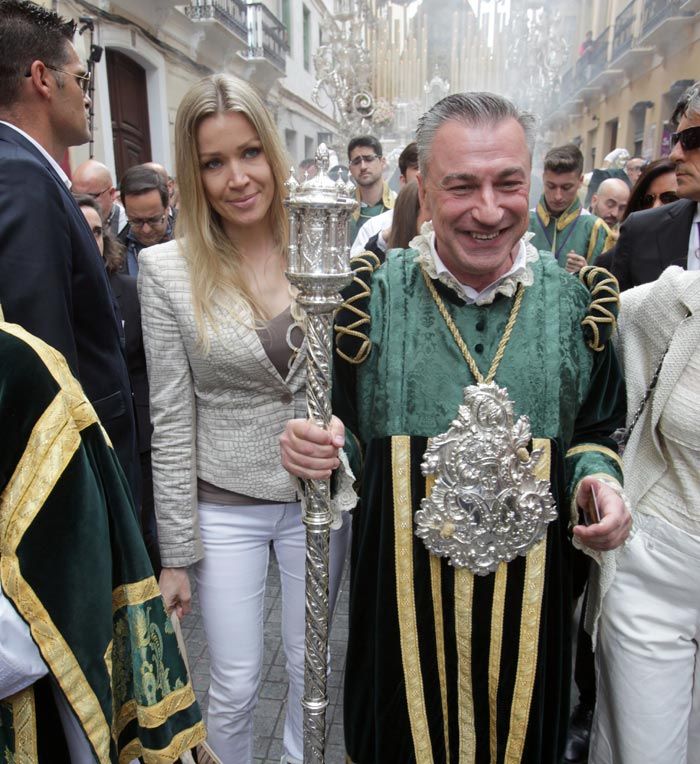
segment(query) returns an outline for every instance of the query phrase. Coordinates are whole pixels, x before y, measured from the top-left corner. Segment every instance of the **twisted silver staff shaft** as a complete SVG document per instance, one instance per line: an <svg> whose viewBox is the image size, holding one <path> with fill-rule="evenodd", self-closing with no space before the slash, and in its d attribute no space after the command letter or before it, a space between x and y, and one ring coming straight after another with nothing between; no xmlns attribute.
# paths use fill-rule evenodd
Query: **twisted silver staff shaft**
<svg viewBox="0 0 700 764"><path fill-rule="evenodd" d="M285 185L289 195L284 203L289 215L288 280L298 291L296 300L306 313L307 374L307 411L309 419L325 429L329 429L331 418L331 382L332 332L335 309L341 304L340 291L353 281L346 236L349 216L357 205L354 187L328 176L330 155L326 145L320 144L316 156L316 175L299 183L292 172ZM308 480L305 485L306 564L305 579L305 689L302 703L304 710L304 764L324 764L326 728L329 611L329 556L331 519L330 484L328 480Z"/></svg>
<svg viewBox="0 0 700 764"><path fill-rule="evenodd" d="M304 764L323 764L325 758L327 691L329 612L329 553L331 514L330 507L330 485L328 480L307 480L306 485L306 510L305 514L306 536L305 604L306 610L305 655L305 690L302 702L304 709ZM316 306L307 315L307 416L317 424L327 429L331 419L331 367L333 315L337 303L333 302Z"/></svg>

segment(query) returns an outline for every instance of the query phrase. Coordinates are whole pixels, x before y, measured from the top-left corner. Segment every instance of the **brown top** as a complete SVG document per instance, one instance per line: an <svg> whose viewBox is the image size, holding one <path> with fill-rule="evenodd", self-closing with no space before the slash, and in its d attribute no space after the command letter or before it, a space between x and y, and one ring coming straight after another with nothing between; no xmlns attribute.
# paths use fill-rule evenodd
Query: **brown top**
<svg viewBox="0 0 700 764"><path fill-rule="evenodd" d="M277 370L282 379L286 379L296 353L301 345L303 338L302 330L293 320L290 306L281 313L272 319L263 327L257 331L258 337L267 356Z"/></svg>
<svg viewBox="0 0 700 764"><path fill-rule="evenodd" d="M293 321L289 307L269 321L266 325L257 331L258 337L265 352L282 379L286 379L294 359L303 339L302 329ZM197 482L198 500L201 502L226 506L261 505L277 503L226 490L204 480L198 477Z"/></svg>

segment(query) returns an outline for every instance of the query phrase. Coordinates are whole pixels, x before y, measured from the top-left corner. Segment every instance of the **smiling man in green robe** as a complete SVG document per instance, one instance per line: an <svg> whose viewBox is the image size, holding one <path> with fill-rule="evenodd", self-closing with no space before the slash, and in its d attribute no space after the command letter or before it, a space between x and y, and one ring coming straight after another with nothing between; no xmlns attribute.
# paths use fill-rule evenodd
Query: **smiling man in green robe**
<svg viewBox="0 0 700 764"><path fill-rule="evenodd" d="M357 764L491 762L560 763L567 725L571 656L571 602L572 536L594 556L621 545L629 532L630 518L621 489L619 460L610 434L624 421L624 392L615 355L608 342L617 303L615 283L604 270L584 269L577 279L526 242L533 120L505 99L489 93L464 93L443 98L418 122L421 204L431 220L407 250L391 250L383 263L365 252L354 261L355 279L337 319L333 425L329 433L302 419L289 422L281 440L283 462L292 475L323 479L339 468L338 449L345 446L359 480L360 503L354 516L349 639L345 685L345 734L348 759ZM582 525L584 507L592 524Z"/></svg>

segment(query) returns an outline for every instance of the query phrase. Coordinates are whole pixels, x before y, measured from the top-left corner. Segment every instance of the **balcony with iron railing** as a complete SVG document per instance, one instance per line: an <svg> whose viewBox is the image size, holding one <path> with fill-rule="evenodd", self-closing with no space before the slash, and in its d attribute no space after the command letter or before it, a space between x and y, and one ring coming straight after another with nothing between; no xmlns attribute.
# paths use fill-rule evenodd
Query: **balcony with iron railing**
<svg viewBox="0 0 700 764"><path fill-rule="evenodd" d="M286 67L286 55L289 49L287 31L286 27L282 23L262 2L248 4L248 59L259 58L267 59L284 74Z"/></svg>
<svg viewBox="0 0 700 764"><path fill-rule="evenodd" d="M644 0L642 16L642 34L647 35L658 26L666 19L679 14L682 3L681 0Z"/></svg>
<svg viewBox="0 0 700 764"><path fill-rule="evenodd" d="M562 76L555 111L562 107L568 108L583 97L582 91L599 89L608 86L625 74L635 73L654 52L664 48L697 12L690 9L688 0L631 0L617 16L613 25L602 32L587 51ZM692 0L700 6L700 0Z"/></svg>
<svg viewBox="0 0 700 764"><path fill-rule="evenodd" d="M222 44L221 35L233 35L236 42L232 49L249 62L260 63L272 68L264 73L265 80L285 74L286 66L286 55L289 49L286 26L261 2L247 3L243 0L191 0L182 9L187 17L194 22L207 25L211 35L209 49L220 49Z"/></svg>
<svg viewBox="0 0 700 764"><path fill-rule="evenodd" d="M610 33L610 27L608 27L596 38L588 54L588 64L590 68L587 73L587 80L593 79L604 69L608 59L608 49Z"/></svg>
<svg viewBox="0 0 700 764"><path fill-rule="evenodd" d="M616 59L631 47L634 39L634 27L637 15L636 10L637 0L632 0L628 4L617 16L614 23L614 29L612 49L612 61Z"/></svg>
<svg viewBox="0 0 700 764"><path fill-rule="evenodd" d="M191 0L184 8L186 16L194 21L218 21L242 41L247 43L248 39L247 12L245 0Z"/></svg>

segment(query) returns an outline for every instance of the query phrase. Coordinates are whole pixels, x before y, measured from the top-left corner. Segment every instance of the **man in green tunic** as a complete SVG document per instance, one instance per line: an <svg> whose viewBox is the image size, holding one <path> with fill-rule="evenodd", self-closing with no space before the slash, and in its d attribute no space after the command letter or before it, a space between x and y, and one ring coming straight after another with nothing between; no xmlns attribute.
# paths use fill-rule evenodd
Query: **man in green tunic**
<svg viewBox="0 0 700 764"><path fill-rule="evenodd" d="M360 228L371 218L393 208L396 195L383 179L383 172L386 165L381 144L376 137L369 135L353 137L348 145L348 158L351 176L357 187L356 194L358 205L349 222L349 243L352 244Z"/></svg>
<svg viewBox="0 0 700 764"><path fill-rule="evenodd" d="M355 764L497 762L559 763L569 714L572 536L594 556L620 545L628 535L630 519L621 490L619 460L610 434L624 421L624 395L615 355L608 343L618 296L608 272L584 269L584 284L526 242L533 120L504 99L486 92L448 95L420 120L418 134L421 204L431 219L409 249L389 251L383 264L365 252L354 261L355 279L337 319L333 425L329 433L302 419L289 422L281 441L283 462L292 475L323 479L339 467L338 448L344 445L359 480L361 500L354 517L349 639L345 688L345 732L348 757ZM582 506L588 510L592 525L581 524Z"/></svg>
<svg viewBox="0 0 700 764"><path fill-rule="evenodd" d="M0 459L0 764L62 764L69 761L115 764L141 758L147 764L171 762L203 740L205 732L197 703L144 546L125 477L95 412L61 354L14 324L3 323L0 311L0 431L3 435Z"/></svg>
<svg viewBox="0 0 700 764"><path fill-rule="evenodd" d="M595 258L611 245L610 230L602 219L582 208L578 195L583 179L583 157L579 148L572 143L551 149L545 156L543 176L543 193L537 206L530 214L529 230L533 235L531 242L538 250L550 252L561 266L570 272L576 273L587 264L593 264Z"/></svg>

